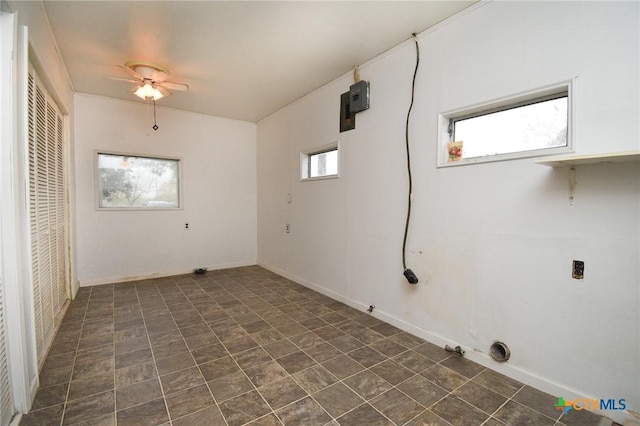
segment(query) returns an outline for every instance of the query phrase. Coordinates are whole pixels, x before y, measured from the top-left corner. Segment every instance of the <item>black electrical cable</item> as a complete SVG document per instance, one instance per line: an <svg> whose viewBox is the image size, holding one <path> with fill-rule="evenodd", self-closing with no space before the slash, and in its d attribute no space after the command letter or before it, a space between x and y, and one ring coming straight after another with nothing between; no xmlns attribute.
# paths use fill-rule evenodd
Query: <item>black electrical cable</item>
<svg viewBox="0 0 640 426"><path fill-rule="evenodd" d="M405 133L408 178L409 182L408 191L407 213L403 239L402 254L403 273L410 284L418 284L418 277L414 274L412 270L406 267L406 245L407 239L411 216L412 198L412 178L409 139L409 128L411 112L414 104L415 88L415 83L420 60L419 50L419 46L416 33L412 33L416 48L416 62L412 81L411 102L407 113Z"/></svg>

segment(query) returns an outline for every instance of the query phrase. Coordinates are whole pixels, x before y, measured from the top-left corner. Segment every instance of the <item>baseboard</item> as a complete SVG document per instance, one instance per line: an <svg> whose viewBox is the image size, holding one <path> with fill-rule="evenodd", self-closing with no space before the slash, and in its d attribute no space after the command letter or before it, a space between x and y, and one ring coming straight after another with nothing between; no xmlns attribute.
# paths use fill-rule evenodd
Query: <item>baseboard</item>
<svg viewBox="0 0 640 426"><path fill-rule="evenodd" d="M599 399L593 395L589 395L560 383L555 382L531 372L506 363L498 363L482 352L468 350L464 357L485 367L549 394L557 396L562 396L567 400L572 400L580 398ZM441 347L448 345L455 347L458 343L438 334L414 325L376 308L371 315L400 329ZM299 277L279 268L258 262L259 266L293 281L358 310L366 311L369 305L359 301L348 298L333 291ZM640 415L630 410L610 411L594 410L593 412L626 426L640 426Z"/></svg>
<svg viewBox="0 0 640 426"><path fill-rule="evenodd" d="M21 413L17 413L12 419L9 425L10 426L19 426L22 419L23 414Z"/></svg>
<svg viewBox="0 0 640 426"><path fill-rule="evenodd" d="M79 280L78 282L80 287L88 287L98 285L120 283L150 279L170 277L174 276L190 274L193 274L193 269L185 269L183 270L167 271L130 276L116 276L86 280ZM210 266L206 266L209 271L257 265L255 260L250 260L248 261L227 263Z"/></svg>
<svg viewBox="0 0 640 426"><path fill-rule="evenodd" d="M30 401L24 401L28 404L24 407L22 407L24 410L24 414L28 413L31 410L33 402L37 393L40 384L39 381L39 375L35 375L29 386L30 397Z"/></svg>
<svg viewBox="0 0 640 426"><path fill-rule="evenodd" d="M75 283L72 284L71 293L71 300L75 300L75 298L80 287L80 282L76 280Z"/></svg>

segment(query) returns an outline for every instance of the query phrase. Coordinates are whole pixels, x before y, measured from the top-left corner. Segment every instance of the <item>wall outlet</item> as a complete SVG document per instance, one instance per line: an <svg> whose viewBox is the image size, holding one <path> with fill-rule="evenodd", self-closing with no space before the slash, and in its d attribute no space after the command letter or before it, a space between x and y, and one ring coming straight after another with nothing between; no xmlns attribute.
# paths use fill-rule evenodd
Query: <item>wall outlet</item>
<svg viewBox="0 0 640 426"><path fill-rule="evenodd" d="M290 233L291 231L291 229L290 224L286 223L288 224L285 224L285 231L286 233Z"/></svg>
<svg viewBox="0 0 640 426"><path fill-rule="evenodd" d="M190 224L187 222L185 222L184 227L185 230L190 230Z"/></svg>
<svg viewBox="0 0 640 426"><path fill-rule="evenodd" d="M577 279L583 279L584 277L584 261L574 260L573 259L572 268L572 278Z"/></svg>

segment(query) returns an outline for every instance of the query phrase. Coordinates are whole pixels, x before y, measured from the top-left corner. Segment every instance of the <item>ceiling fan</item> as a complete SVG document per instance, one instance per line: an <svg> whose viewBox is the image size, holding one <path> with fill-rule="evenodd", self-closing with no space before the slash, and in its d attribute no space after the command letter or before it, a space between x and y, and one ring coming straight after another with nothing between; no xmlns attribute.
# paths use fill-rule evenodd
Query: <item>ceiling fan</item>
<svg viewBox="0 0 640 426"><path fill-rule="evenodd" d="M134 90L134 94L144 100L151 100L155 101L172 94L169 90L187 92L190 87L186 84L168 81L172 76L168 70L160 65L149 62L130 60L119 66L129 73L135 79L128 79L112 77L108 77L109 79L128 82L137 84L139 86Z"/></svg>

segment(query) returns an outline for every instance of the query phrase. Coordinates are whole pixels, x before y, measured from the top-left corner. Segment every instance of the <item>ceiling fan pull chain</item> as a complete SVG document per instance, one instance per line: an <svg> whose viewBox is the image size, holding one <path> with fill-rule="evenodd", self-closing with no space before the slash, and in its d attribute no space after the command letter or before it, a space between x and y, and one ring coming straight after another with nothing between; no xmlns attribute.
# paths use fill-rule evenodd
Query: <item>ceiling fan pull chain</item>
<svg viewBox="0 0 640 426"><path fill-rule="evenodd" d="M159 127L157 124L156 115L156 102L154 98L153 101L153 107L154 119L154 123L153 127L152 127L154 131L157 131Z"/></svg>

